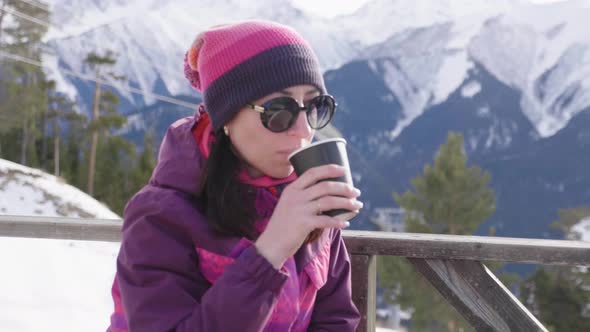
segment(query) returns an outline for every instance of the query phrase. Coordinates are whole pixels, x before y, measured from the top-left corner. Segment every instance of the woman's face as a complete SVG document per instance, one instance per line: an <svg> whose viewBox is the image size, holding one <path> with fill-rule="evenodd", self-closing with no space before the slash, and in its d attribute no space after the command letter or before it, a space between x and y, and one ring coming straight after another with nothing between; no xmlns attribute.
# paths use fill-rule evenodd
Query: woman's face
<svg viewBox="0 0 590 332"><path fill-rule="evenodd" d="M227 125L229 136L235 151L245 163L251 176L256 177L266 175L275 178L283 178L289 176L294 170L288 160L289 154L299 148L311 144L315 131L308 124L305 112L300 112L295 124L286 131L278 133L273 132L263 126L259 113L246 107L239 111ZM320 94L319 90L311 85L298 85L266 96L258 100L254 100L251 104L260 105L269 100L277 97L288 96L293 98L302 106L311 99Z"/></svg>

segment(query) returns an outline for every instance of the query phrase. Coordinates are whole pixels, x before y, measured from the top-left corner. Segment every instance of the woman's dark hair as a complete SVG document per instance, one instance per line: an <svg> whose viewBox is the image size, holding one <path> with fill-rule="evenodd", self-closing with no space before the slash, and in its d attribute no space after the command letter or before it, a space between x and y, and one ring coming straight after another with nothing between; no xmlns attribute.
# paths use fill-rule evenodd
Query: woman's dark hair
<svg viewBox="0 0 590 332"><path fill-rule="evenodd" d="M224 235L243 237L254 240L257 235L254 225L258 217L255 206L256 194L256 188L236 180L240 167L241 160L236 156L231 147L231 142L228 136L221 129L215 132L215 141L212 147L201 178L201 193L202 201L208 221L214 230ZM321 229L312 230L305 243L313 242L323 234Z"/></svg>

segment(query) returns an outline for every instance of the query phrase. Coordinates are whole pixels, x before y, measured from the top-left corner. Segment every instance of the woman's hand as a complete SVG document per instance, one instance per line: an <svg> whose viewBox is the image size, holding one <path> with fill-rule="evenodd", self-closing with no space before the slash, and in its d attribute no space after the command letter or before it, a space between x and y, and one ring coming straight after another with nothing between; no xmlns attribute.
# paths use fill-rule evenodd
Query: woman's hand
<svg viewBox="0 0 590 332"><path fill-rule="evenodd" d="M275 268L280 269L288 257L293 256L312 230L319 228L344 228L349 226L349 222L321 214L321 212L336 209L345 209L357 212L364 205L356 199L360 195L360 191L347 183L328 181L318 182L327 179L345 176L346 169L338 165L325 165L309 169L296 180L286 187L281 196L265 230L259 237L255 244L259 253L267 259Z"/></svg>

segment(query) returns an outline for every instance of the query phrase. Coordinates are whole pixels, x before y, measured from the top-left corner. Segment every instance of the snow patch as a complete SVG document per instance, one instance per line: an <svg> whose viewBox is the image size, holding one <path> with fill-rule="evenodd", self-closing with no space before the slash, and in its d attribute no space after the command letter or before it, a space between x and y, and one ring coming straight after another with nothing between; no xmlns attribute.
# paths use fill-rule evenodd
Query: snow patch
<svg viewBox="0 0 590 332"><path fill-rule="evenodd" d="M567 125L570 119L580 111L590 106L590 58L590 45L571 45L562 55L557 63L540 77L536 78L529 89L525 90L521 105L525 114L537 128L542 137L553 135Z"/></svg>
<svg viewBox="0 0 590 332"><path fill-rule="evenodd" d="M135 130L138 131L145 130L146 128L146 124L144 119L141 114L134 114L127 117L127 122L123 128L121 128L121 132L127 132Z"/></svg>
<svg viewBox="0 0 590 332"><path fill-rule="evenodd" d="M468 83L461 89L461 95L465 98L471 98L480 92L482 88L480 83L476 81L472 81Z"/></svg>
<svg viewBox="0 0 590 332"><path fill-rule="evenodd" d="M59 58L53 54L43 53L42 56L42 62L44 66L44 70L49 80L54 80L56 83L56 90L64 94L71 100L76 100L78 93L75 87L69 80L64 73L59 70Z"/></svg>
<svg viewBox="0 0 590 332"><path fill-rule="evenodd" d="M113 307L110 291L116 270L116 259L119 249L119 243L114 243L13 238L0 237L0 252L4 253L2 259L3 270L0 276L0 284L4 285L0 299L0 330L5 331L33 332L40 331L73 331L104 332L108 326Z"/></svg>
<svg viewBox="0 0 590 332"><path fill-rule="evenodd" d="M512 139L512 133L511 129L512 129L501 123L496 119L494 119L492 126L489 127L487 139L485 143L485 148L488 149L492 147L496 147L505 148L511 145Z"/></svg>
<svg viewBox="0 0 590 332"><path fill-rule="evenodd" d="M488 139L486 140L485 147L488 149L494 146L502 148L507 148L512 142L512 133L510 129L502 125L498 120L494 119L494 124L489 128L488 135Z"/></svg>
<svg viewBox="0 0 590 332"><path fill-rule="evenodd" d="M402 106L402 110L403 117L397 122L395 127L389 134L389 138L392 142L401 132L401 131L423 112L428 103L430 95L428 91L423 90L411 80L409 76L402 69L400 65L391 60L383 60L378 63L374 63L369 67L377 69L383 74L385 83L396 97Z"/></svg>
<svg viewBox="0 0 590 332"><path fill-rule="evenodd" d="M395 96L392 94L387 94L380 97L380 100L384 102L388 102L391 103L391 102L395 101Z"/></svg>
<svg viewBox="0 0 590 332"><path fill-rule="evenodd" d="M436 79L437 83L434 88L433 92L434 98L433 103L435 104L444 102L449 96L453 92L463 83L467 76L469 69L473 68L473 62L468 59L467 52L461 51L445 57L441 67L440 68Z"/></svg>
<svg viewBox="0 0 590 332"><path fill-rule="evenodd" d="M38 170L20 165L0 158L0 214L7 215L36 215L60 217L71 217L113 219L121 219L118 215L112 212L104 205L73 186L67 184L61 179Z"/></svg>
<svg viewBox="0 0 590 332"><path fill-rule="evenodd" d="M524 25L507 25L500 19L491 19L483 27L480 32L471 42L469 46L469 54L481 64L499 80L515 88L522 89L527 86L529 74L531 73L534 55L537 47L536 42L536 36L531 27Z"/></svg>
<svg viewBox="0 0 590 332"><path fill-rule="evenodd" d="M491 115L490 108L487 104L486 106L480 107L477 109L476 113L478 117L480 117L485 118L490 116Z"/></svg>
<svg viewBox="0 0 590 332"><path fill-rule="evenodd" d="M590 217L589 217L582 220L578 223L572 227L572 231L576 233L580 236L580 240L585 241L590 241Z"/></svg>

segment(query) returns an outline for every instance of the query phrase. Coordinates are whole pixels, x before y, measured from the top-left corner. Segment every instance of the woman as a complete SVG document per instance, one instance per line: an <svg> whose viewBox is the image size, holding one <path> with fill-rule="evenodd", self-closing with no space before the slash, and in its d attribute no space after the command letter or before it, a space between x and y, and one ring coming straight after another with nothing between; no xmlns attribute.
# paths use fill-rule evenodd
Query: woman
<svg viewBox="0 0 590 332"><path fill-rule="evenodd" d="M355 331L360 316L351 299L350 261L341 236L341 230L349 223L320 214L322 210L340 209L359 210L363 205L356 199L361 192L346 184L324 180L344 175L345 170L335 164L314 168L297 177L287 158L291 152L310 143L316 130L329 123L335 108L334 100L327 95L317 58L306 41L291 28L271 22L249 21L240 23L215 27L198 35L185 58L185 74L193 86L203 93L204 101L194 117L182 119L171 125L162 143L158 164L149 183L129 201L124 214L123 237L117 263L117 274L112 290L115 306L109 331Z"/></svg>

